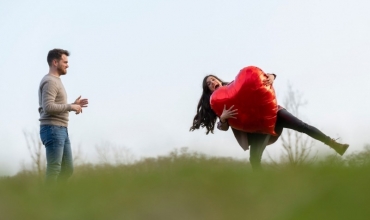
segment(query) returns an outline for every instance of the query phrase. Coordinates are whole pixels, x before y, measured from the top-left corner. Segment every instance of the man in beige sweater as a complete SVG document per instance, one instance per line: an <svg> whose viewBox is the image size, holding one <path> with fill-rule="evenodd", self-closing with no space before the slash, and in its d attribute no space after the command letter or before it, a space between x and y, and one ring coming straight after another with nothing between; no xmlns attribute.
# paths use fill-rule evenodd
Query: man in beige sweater
<svg viewBox="0 0 370 220"><path fill-rule="evenodd" d="M66 180L73 174L73 160L71 146L68 133L68 122L69 112L73 111L77 114L82 113L82 108L87 107L88 99L81 99L81 96L76 99L74 103L70 104L67 103L67 95L61 80L59 76L66 75L68 66L68 60L69 52L62 49L54 49L49 51L47 58L47 60L49 67L49 73L42 78L39 88L38 94L39 98L40 128L40 136L42 141L45 146L46 150L47 169L46 170L46 183L53 183L59 180Z"/></svg>

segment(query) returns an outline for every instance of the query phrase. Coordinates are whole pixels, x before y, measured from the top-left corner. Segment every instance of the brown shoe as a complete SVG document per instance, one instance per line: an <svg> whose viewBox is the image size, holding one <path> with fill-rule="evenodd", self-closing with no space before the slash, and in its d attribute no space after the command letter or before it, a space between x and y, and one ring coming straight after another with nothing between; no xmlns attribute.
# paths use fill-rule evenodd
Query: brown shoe
<svg viewBox="0 0 370 220"><path fill-rule="evenodd" d="M335 139L331 139L330 141L326 143L326 144L332 148L339 154L342 156L346 151L349 146L348 144L343 144L336 142L336 140Z"/></svg>

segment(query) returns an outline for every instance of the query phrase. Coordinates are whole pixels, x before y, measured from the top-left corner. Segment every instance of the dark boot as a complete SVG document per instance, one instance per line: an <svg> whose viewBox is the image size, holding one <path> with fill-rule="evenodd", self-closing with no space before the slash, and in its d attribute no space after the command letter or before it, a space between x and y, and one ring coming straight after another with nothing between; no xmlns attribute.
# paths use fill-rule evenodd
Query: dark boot
<svg viewBox="0 0 370 220"><path fill-rule="evenodd" d="M346 151L349 146L348 144L342 144L335 141L337 140L333 139L330 139L329 141L324 144L326 144L332 148L339 154L342 156Z"/></svg>

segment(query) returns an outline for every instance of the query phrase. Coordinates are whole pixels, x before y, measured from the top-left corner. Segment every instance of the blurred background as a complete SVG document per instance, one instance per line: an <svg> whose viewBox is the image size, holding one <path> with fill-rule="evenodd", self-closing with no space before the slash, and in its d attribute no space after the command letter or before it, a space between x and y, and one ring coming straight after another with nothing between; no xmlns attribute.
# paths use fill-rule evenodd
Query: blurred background
<svg viewBox="0 0 370 220"><path fill-rule="evenodd" d="M216 130L214 135L205 135L205 130L189 132L201 91L203 76L212 73L227 81L232 81L242 67L255 65L267 72L276 74L275 88L279 104L283 104L291 86L306 104L301 107L299 116L305 121L317 127L327 134L350 144L349 153L363 150L364 145L370 142L368 132L370 128L369 99L370 65L368 61L370 54L370 15L368 11L370 3L358 0L350 1L313 0L306 2L289 0L285 1L191 1L113 1L76 1L68 0L60 2L15 0L10 2L1 0L0 5L0 116L0 174L11 175L34 164L27 146L38 141L38 88L40 80L49 71L46 59L48 51L54 48L62 48L70 51L68 74L62 78L71 103L80 95L89 99L90 104L81 115L70 114L69 131L73 147L84 161L94 163L101 160L104 147L111 146L121 152L127 152L136 159L166 154L175 148L186 147L209 155L248 160L249 152L244 152L238 145L231 131L225 132ZM263 157L264 161L278 160L284 152L283 144L279 141L267 148ZM314 143L312 150L320 155L333 154L331 150L319 143Z"/></svg>

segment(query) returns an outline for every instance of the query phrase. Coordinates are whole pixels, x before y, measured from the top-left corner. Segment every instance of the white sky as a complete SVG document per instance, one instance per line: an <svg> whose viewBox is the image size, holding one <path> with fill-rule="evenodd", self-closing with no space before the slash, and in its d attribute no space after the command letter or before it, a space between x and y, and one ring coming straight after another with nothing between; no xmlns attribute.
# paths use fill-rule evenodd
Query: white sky
<svg viewBox="0 0 370 220"><path fill-rule="evenodd" d="M96 144L106 141L127 147L138 157L163 155L174 149L186 146L191 149L213 155L249 158L249 152L244 152L238 145L231 132L216 131L214 135L205 136L205 130L188 132L201 92L201 81L206 74L214 73L226 81L232 81L241 68L251 65L259 66L266 72L273 72L278 75L275 85L278 101L282 102L289 82L302 93L309 104L302 109L303 119L332 137L339 137L350 144L349 153L363 149L364 144L370 143L369 87L370 75L370 2L350 0L343 1L325 0L297 1L253 1L237 0L167 1L162 0L148 1L78 1L68 0L60 2L15 0L11 1L0 0L0 116L0 169L3 174L15 174L20 168L20 164L31 162L23 135L22 130L38 130L39 122L37 90L41 79L48 71L46 57L49 49L62 48L71 51L69 73L62 78L71 103L80 95L89 98L90 106L80 115L70 114L69 131L73 147L80 144L87 158L93 161ZM276 159L282 150L281 144L277 143L266 149ZM319 152L333 152L317 143Z"/></svg>

